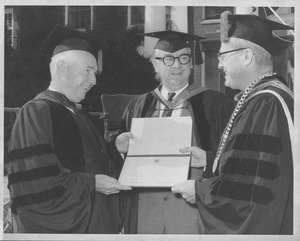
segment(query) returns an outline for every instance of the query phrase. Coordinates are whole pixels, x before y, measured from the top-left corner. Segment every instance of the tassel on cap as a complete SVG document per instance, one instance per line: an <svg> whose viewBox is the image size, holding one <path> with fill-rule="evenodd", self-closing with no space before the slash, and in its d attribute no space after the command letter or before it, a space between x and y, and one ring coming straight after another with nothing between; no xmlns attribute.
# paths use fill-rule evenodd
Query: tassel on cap
<svg viewBox="0 0 300 241"><path fill-rule="evenodd" d="M102 50L99 50L98 53L98 58L97 62L98 68L98 73L100 74L103 70L103 55Z"/></svg>
<svg viewBox="0 0 300 241"><path fill-rule="evenodd" d="M202 52L201 52L199 40L196 40L195 53L195 64L198 65L202 64L204 62L202 56Z"/></svg>
<svg viewBox="0 0 300 241"><path fill-rule="evenodd" d="M229 12L231 11L226 11L222 13L220 17L220 38L221 42L227 42L229 38L228 36L228 32L231 26L228 21L228 15L233 13Z"/></svg>

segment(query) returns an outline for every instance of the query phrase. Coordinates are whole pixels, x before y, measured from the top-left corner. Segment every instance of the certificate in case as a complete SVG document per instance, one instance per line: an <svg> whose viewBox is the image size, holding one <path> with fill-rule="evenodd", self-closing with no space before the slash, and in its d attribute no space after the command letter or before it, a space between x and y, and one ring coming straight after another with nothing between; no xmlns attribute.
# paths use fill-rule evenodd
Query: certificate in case
<svg viewBox="0 0 300 241"><path fill-rule="evenodd" d="M124 185L135 187L171 187L176 184L187 180L190 163L190 153L180 153L179 149L186 147L191 146L192 134L192 121L191 117L165 117L163 118L133 118L132 121L131 133L133 134L133 139L130 139L127 156L119 178L119 181Z"/></svg>

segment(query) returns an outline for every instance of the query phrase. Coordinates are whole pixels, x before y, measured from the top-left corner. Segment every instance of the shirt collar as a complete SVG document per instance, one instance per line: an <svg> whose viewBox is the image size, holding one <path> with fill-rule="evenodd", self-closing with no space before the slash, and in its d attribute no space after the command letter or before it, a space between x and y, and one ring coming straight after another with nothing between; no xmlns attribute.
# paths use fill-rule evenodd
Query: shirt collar
<svg viewBox="0 0 300 241"><path fill-rule="evenodd" d="M165 100L166 99L167 101L168 97L168 94L170 91L166 89L164 85L162 85L161 92L161 93ZM188 85L187 83L184 87L176 91L175 92L175 97L174 95L173 99L177 97Z"/></svg>

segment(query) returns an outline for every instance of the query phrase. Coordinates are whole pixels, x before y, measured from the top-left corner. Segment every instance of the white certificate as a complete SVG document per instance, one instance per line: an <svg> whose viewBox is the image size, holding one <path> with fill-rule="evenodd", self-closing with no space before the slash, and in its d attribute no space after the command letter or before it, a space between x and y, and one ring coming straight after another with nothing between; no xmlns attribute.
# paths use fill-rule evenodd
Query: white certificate
<svg viewBox="0 0 300 241"><path fill-rule="evenodd" d="M127 156L119 180L124 185L135 187L171 187L176 184L187 180L190 162L190 155L181 153L178 150L184 147L191 146L192 132L192 119L189 117L167 117L163 118L133 118L131 131L133 135L133 139L130 140Z"/></svg>

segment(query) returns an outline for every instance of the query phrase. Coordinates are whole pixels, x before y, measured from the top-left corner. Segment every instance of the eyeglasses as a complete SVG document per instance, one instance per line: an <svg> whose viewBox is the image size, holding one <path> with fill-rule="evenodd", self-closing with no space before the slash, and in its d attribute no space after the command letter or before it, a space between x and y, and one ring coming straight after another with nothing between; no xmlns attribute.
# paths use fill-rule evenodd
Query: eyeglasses
<svg viewBox="0 0 300 241"><path fill-rule="evenodd" d="M238 51L246 49L247 48L239 48L237 49L231 50L229 51L221 52L217 54L219 62L222 63L223 63L229 58L224 58L227 57L223 55L225 54Z"/></svg>
<svg viewBox="0 0 300 241"><path fill-rule="evenodd" d="M154 59L161 60L162 60L165 66L172 66L174 63L176 58L177 60L178 58L179 63L183 65L185 65L189 63L191 58L191 55L187 54L183 54L177 57L170 56L162 57L157 57Z"/></svg>

